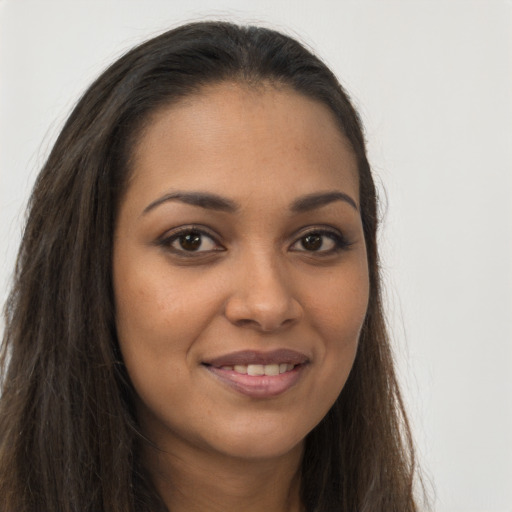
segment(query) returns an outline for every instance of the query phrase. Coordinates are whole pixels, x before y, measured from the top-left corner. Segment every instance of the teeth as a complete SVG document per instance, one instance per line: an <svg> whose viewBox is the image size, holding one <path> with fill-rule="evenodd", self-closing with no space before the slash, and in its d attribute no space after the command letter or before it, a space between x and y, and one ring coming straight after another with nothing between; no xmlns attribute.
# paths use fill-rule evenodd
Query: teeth
<svg viewBox="0 0 512 512"><path fill-rule="evenodd" d="M275 364L261 365L255 364L245 365L223 366L222 369L230 371L233 370L238 373L243 374L247 374L251 376L275 376L284 373L293 369L295 365L287 363L283 363L279 364Z"/></svg>
<svg viewBox="0 0 512 512"><path fill-rule="evenodd" d="M262 365L248 365L247 368L247 374L253 376L260 376L265 374L265 367Z"/></svg>
<svg viewBox="0 0 512 512"><path fill-rule="evenodd" d="M270 376L280 375L279 374L279 364L273 364L269 365L265 365L264 369L265 375Z"/></svg>

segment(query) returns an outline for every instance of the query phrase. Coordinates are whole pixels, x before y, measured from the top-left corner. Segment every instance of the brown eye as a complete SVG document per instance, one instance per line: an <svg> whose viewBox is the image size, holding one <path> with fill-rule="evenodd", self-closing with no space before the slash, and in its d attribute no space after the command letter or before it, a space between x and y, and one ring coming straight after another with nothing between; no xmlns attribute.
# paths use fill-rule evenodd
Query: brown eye
<svg viewBox="0 0 512 512"><path fill-rule="evenodd" d="M323 236L317 233L307 235L301 239L301 244L304 249L308 251L315 251L319 250L322 246L323 242Z"/></svg>
<svg viewBox="0 0 512 512"><path fill-rule="evenodd" d="M159 245L168 249L178 255L186 256L195 253L199 254L204 253L225 250L217 241L208 234L200 230L183 228L159 242Z"/></svg>
<svg viewBox="0 0 512 512"><path fill-rule="evenodd" d="M183 250L190 251L197 251L201 247L202 241L202 237L200 233L196 232L190 232L192 233L185 234L178 237L178 241L180 246Z"/></svg>
<svg viewBox="0 0 512 512"><path fill-rule="evenodd" d="M315 253L319 256L327 256L348 248L350 245L338 230L313 230L304 234L293 243L290 249L295 252Z"/></svg>

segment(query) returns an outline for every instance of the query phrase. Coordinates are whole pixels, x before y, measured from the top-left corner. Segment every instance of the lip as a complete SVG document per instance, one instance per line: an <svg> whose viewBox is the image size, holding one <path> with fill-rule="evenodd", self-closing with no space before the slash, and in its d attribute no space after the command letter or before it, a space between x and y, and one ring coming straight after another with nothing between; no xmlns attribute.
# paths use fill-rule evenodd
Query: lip
<svg viewBox="0 0 512 512"><path fill-rule="evenodd" d="M303 375L309 363L309 359L306 355L296 351L287 349L279 349L270 352L250 351L243 351L227 354L204 362L203 366L216 378L235 391L249 397L262 399L275 397L284 393L297 384ZM260 365L278 364L285 363L295 365L293 369L277 375L262 375L256 376L240 373L228 368L237 365L249 365L253 364Z"/></svg>
<svg viewBox="0 0 512 512"><path fill-rule="evenodd" d="M223 366L245 365L254 364L261 364L263 365L284 363L298 365L304 364L310 360L306 355L297 351L288 349L279 349L268 352L264 352L251 350L240 351L227 354L211 359L204 361L204 364L212 367L219 368Z"/></svg>

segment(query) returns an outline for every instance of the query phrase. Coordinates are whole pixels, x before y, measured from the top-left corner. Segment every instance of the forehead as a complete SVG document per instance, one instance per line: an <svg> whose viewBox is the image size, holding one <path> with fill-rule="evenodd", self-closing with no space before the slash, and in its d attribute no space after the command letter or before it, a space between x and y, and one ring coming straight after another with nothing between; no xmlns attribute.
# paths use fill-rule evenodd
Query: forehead
<svg viewBox="0 0 512 512"><path fill-rule="evenodd" d="M157 112L146 126L134 151L133 172L130 187L136 187L141 191L156 193L191 187L221 193L231 192L243 201L246 194L268 193L269 187L286 194L298 195L311 192L312 188L320 189L335 188L348 189L358 201L358 177L356 160L351 146L339 128L332 112L324 105L288 88L270 85L250 86L233 83L224 83L206 88L200 92Z"/></svg>

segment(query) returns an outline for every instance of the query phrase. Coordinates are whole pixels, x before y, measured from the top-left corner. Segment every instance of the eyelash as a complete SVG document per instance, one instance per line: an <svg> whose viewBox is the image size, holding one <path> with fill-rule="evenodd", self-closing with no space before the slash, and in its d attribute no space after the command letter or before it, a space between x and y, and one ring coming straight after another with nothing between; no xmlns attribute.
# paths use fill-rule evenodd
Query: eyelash
<svg viewBox="0 0 512 512"><path fill-rule="evenodd" d="M202 227L191 225L175 229L161 240L157 241L157 245L169 250L176 255L183 257L194 257L203 256L207 253L216 252L221 252L225 250L216 240L215 236L214 236ZM187 250L183 248L179 248L173 247L173 244L187 235L198 235L200 238L200 245L202 245L205 237L213 241L218 248L206 251L191 250Z"/></svg>
<svg viewBox="0 0 512 512"><path fill-rule="evenodd" d="M157 241L157 245L162 247L181 257L188 258L200 257L211 254L215 252L222 252L226 250L222 245L218 243L215 236L201 226L190 225L175 229L169 234L162 239ZM312 228L302 233L291 245L290 248L293 252L300 252L318 257L325 257L333 255L345 250L349 249L352 244L338 231L324 228ZM204 242L204 238L209 238L218 248L205 250L186 250L180 242L181 248L173 247L173 244L187 235L196 235L199 239L199 249ZM325 250L307 250L304 246L305 239L312 236L322 237L320 248L325 244L325 237L335 244L331 249ZM294 245L302 244L303 249L295 249Z"/></svg>
<svg viewBox="0 0 512 512"><path fill-rule="evenodd" d="M301 234L301 235L292 245L292 247L298 244L302 244L303 250L294 250L294 252L302 252L313 255L317 257L327 257L348 249L352 244L345 238L343 234L336 230L321 228L312 228ZM325 250L308 250L304 247L304 243L307 237L311 237L312 236L322 237L321 245L324 245L326 238L332 241L334 245L331 249Z"/></svg>

